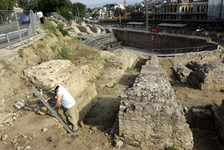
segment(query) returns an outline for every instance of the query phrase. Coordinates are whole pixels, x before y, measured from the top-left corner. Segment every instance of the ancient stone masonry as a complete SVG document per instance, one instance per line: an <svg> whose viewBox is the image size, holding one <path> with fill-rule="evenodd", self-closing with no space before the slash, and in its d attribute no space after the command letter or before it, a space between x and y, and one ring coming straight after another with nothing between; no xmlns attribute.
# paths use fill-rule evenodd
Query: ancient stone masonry
<svg viewBox="0 0 224 150"><path fill-rule="evenodd" d="M95 85L94 83L88 81L88 77L86 77L86 73L84 68L80 67L77 67L68 60L51 60L53 61L45 62L37 66L32 67L24 71L24 76L37 87L47 89L45 88L49 88L52 83L56 83L61 85L65 87L71 94L75 99L77 103L76 105L77 109L77 115L81 119L82 119L91 107L90 105L92 100L97 94L96 90ZM79 112L82 111L82 113Z"/></svg>
<svg viewBox="0 0 224 150"><path fill-rule="evenodd" d="M216 49L218 50L211 51L197 52L187 53L182 55L178 55L174 57L174 59L180 61L184 64L186 64L191 61L195 61L203 63L205 63L209 61L216 61L224 59L224 49Z"/></svg>
<svg viewBox="0 0 224 150"><path fill-rule="evenodd" d="M191 72L192 70L188 68L178 61L173 61L172 64L173 64L173 68L174 72L176 75L179 81L183 83L187 83L187 78Z"/></svg>
<svg viewBox="0 0 224 150"><path fill-rule="evenodd" d="M133 86L125 91L121 96L121 101L118 120L119 124L119 135L125 139L125 140L135 144L139 144L142 148L153 150L165 149L174 145L180 149L192 149L193 145L193 136L188 124L186 122L181 104L177 100L174 91L171 86L168 80L166 72L155 62L158 62L157 58L153 55L148 61L145 66L142 67L141 74L137 77L135 82Z"/></svg>
<svg viewBox="0 0 224 150"><path fill-rule="evenodd" d="M191 72L188 78L188 81L191 85L201 89L202 90L223 90L224 88L224 64L220 62L210 62L202 65L197 65L200 67L195 68L195 71Z"/></svg>
<svg viewBox="0 0 224 150"><path fill-rule="evenodd" d="M213 113L215 117L215 127L218 132L220 137L223 142L224 142L224 101L223 99L221 107L217 106L214 106L212 107Z"/></svg>

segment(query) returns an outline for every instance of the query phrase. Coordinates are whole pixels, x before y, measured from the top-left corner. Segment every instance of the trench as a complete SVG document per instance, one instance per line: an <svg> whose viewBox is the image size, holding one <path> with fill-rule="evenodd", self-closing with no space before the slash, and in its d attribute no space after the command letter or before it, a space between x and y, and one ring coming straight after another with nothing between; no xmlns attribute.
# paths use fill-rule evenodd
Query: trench
<svg viewBox="0 0 224 150"><path fill-rule="evenodd" d="M129 46L135 48L141 49L148 53L165 54L186 53L190 52L207 51L217 50L217 44L209 42L208 43L208 39L199 38L193 37L158 34L153 34L148 32L142 31L133 31L118 29L114 29L112 34L108 36L106 40L103 38L95 39L97 44L93 41L88 42L92 44L87 44L87 45L101 49L101 48L96 45L101 42L107 47L104 50L112 51L118 49L123 49L118 46L118 42L123 47ZM97 88L98 95L93 101L93 106L84 119L84 123L91 126L96 126L104 132L110 133L110 131L114 123L117 116L118 110L119 112L120 99L119 97L124 90L128 87L132 85L136 77L140 73L141 64L137 71L127 72L120 80L116 85L110 88L109 87ZM187 114L186 118L189 125L192 131L194 140L194 150L201 150L220 149L222 145L220 141L216 130L213 128L214 124L210 125L210 127L203 126L206 122L210 122L211 118L204 116L206 118L201 118L201 116L194 115L194 119L201 124L202 120L200 119L204 119L204 123L200 126L195 126L194 122L189 119L189 114ZM108 40L108 37L114 38L115 36L117 41L112 41ZM174 77L171 82L172 85L175 91L177 86L178 85L173 85ZM163 68L167 71L172 73L170 65L168 69ZM108 43L104 43L105 41Z"/></svg>
<svg viewBox="0 0 224 150"><path fill-rule="evenodd" d="M107 87L107 86L103 87L97 86L97 91L98 95L97 96L91 103L93 103L92 107L84 119L84 124L86 124L90 126L96 126L98 129L109 133L112 127L113 126L119 110L120 102L120 96L123 91L127 88L131 87L133 84L138 74L140 73L141 67L146 61L146 59L140 59L135 66L129 69L127 69L125 73L115 85L111 87Z"/></svg>

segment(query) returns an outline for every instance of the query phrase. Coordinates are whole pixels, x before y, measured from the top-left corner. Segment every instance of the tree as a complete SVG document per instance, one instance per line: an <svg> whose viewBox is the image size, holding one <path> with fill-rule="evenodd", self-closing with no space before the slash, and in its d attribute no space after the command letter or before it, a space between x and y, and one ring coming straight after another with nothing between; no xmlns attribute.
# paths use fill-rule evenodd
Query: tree
<svg viewBox="0 0 224 150"><path fill-rule="evenodd" d="M1 0L0 5L0 10L13 10L13 7L16 6L17 2L17 0Z"/></svg>
<svg viewBox="0 0 224 150"><path fill-rule="evenodd" d="M126 9L127 13L131 13L134 12L135 8L135 6L130 6L130 5L126 7Z"/></svg>
<svg viewBox="0 0 224 150"><path fill-rule="evenodd" d="M95 11L92 15L93 18L95 18L99 16L99 13Z"/></svg>
<svg viewBox="0 0 224 150"><path fill-rule="evenodd" d="M81 17L85 17L86 13L86 5L85 5L81 3L77 2L78 3L73 3L72 6L72 12L74 16Z"/></svg>
<svg viewBox="0 0 224 150"><path fill-rule="evenodd" d="M114 15L117 17L125 15L124 14L124 10L120 8L117 7L115 10Z"/></svg>
<svg viewBox="0 0 224 150"><path fill-rule="evenodd" d="M63 16L63 17L69 21L73 19L74 19L74 17L71 11L70 11L65 7L63 8L61 8L56 11Z"/></svg>

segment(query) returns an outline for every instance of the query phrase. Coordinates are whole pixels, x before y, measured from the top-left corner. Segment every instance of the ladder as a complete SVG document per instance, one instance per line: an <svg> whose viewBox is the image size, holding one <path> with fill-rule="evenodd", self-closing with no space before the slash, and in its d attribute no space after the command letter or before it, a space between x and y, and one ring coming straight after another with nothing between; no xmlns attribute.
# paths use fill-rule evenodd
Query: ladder
<svg viewBox="0 0 224 150"><path fill-rule="evenodd" d="M50 111L54 116L63 126L67 131L69 134L74 135L75 135L75 132L74 132L69 128L67 124L65 124L65 122L61 119L57 113L48 103L49 102L46 102L41 93L36 89L34 85L32 85L32 89L34 94L36 95L34 96L37 96L41 101Z"/></svg>

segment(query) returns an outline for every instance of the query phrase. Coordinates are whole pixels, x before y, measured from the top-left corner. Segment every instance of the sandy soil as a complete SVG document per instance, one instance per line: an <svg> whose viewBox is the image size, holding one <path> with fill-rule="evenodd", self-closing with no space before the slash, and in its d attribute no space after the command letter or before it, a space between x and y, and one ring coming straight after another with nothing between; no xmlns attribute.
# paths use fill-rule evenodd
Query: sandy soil
<svg viewBox="0 0 224 150"><path fill-rule="evenodd" d="M7 140L3 142L0 141L0 149L4 150L7 149L24 149L28 146L31 146L31 149L38 150L52 149L59 150L63 149L70 150L68 149L87 150L110 150L115 149L112 136L110 134L110 130L112 127L118 111L120 102L119 97L122 92L133 82L136 76L139 72L135 69L129 69L119 82L110 88L108 87L98 88L98 95L94 101L95 104L91 111L88 114L84 121L84 127L80 127L79 136L77 137L71 137L65 130L58 122L55 118L49 115L42 116L35 114L34 109L40 106L40 103L38 99L34 97L31 97L30 102L32 105L27 106L22 110L22 114L14 123L13 127L7 132L8 136ZM138 150L139 147L132 146L125 143L121 150ZM47 128L47 132L42 132L42 128ZM15 145L12 141L15 140L14 139L18 139Z"/></svg>
<svg viewBox="0 0 224 150"><path fill-rule="evenodd" d="M168 73L168 77L175 92L178 100L179 100L183 107L191 108L192 107L205 107L209 105L220 105L222 101L223 98L224 100L224 93L220 91L205 91L193 88L187 85L181 84L183 83L178 82L173 73L171 61L167 58L162 58L161 60L160 58L160 63L167 72ZM221 143L218 138L218 134L216 131L212 130L205 130L192 128L193 135L194 141L194 150L219 150L222 144Z"/></svg>

